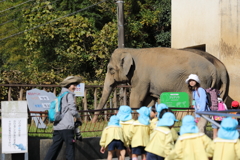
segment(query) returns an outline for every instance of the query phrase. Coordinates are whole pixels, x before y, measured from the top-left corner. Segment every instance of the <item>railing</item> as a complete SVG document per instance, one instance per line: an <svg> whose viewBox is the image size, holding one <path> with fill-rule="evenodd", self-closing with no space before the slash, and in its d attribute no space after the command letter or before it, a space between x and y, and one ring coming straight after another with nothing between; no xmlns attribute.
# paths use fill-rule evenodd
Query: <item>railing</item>
<svg viewBox="0 0 240 160"><path fill-rule="evenodd" d="M31 89L36 88L50 92L54 93L56 95L60 93L61 89L62 88L58 85L39 85L19 84L0 84L0 93L2 93L1 101L23 100L26 100L26 91ZM103 86L97 85L85 85L84 97L77 97L77 102L78 110L98 109L97 108L97 104L101 97L100 96L102 92ZM117 108L119 105L124 104L128 104L128 96L127 96L130 91L130 86L126 85L120 85L115 88L111 94L109 99L110 99L105 106L105 108Z"/></svg>
<svg viewBox="0 0 240 160"><path fill-rule="evenodd" d="M100 132L106 127L110 117L115 114L118 108L114 108L110 109L92 110L87 110L79 111L82 116L83 124L80 128L82 133L87 132ZM31 120L33 116L29 115L29 120L28 133L31 134L52 134L53 128L53 123L51 123L48 121L47 112L29 112L32 113L37 113L39 114L38 118L42 120L46 125L46 127L41 129L38 128L38 124L36 124ZM180 122L175 124L175 128L179 128L181 124L181 119L186 115L193 115L194 111L194 110L190 108L179 108L178 107L178 111L173 111L177 118ZM95 114L93 113L97 111L99 111L98 117L96 122L91 122L91 117ZM133 112L133 117L137 118L137 112ZM84 113L88 113L89 114L84 114ZM181 110L180 112L179 109Z"/></svg>
<svg viewBox="0 0 240 160"><path fill-rule="evenodd" d="M220 128L220 124L219 124L212 119L207 116L216 116L227 117L231 117L235 119L240 118L240 109L229 109L231 110L219 111L199 111L195 113L199 114L202 117L206 119L209 122L215 125ZM238 126L238 130L240 133L240 129Z"/></svg>
<svg viewBox="0 0 240 160"><path fill-rule="evenodd" d="M104 86L92 85L85 85L84 97L77 97L76 102L77 100L77 108L82 118L83 124L81 127L81 131L84 133L91 132L101 132L106 125L107 127L107 123L111 115L115 114L119 106L123 104L128 104L128 97L130 90L130 86L123 85L117 86L115 90L111 94L107 103L104 107L104 109L96 110L98 102L101 97L100 97L103 87ZM13 84L0 84L0 91L4 98L0 101L24 100L26 100L26 91L35 88L41 89L49 92L53 92L55 95L61 92L61 87L58 85L35 85ZM31 134L47 134L52 134L53 124L48 121L47 112L35 112L29 111L28 126L28 133ZM181 120L183 116L188 114L193 115L194 110L190 108L188 109L179 109L182 111L174 111L175 115L176 115L177 119ZM44 122L45 126L44 128L38 128L38 122L37 124L33 121L33 117L37 117L40 123L40 118ZM99 111L98 120L93 124L91 121L96 111ZM177 123L175 126L177 129L181 123Z"/></svg>

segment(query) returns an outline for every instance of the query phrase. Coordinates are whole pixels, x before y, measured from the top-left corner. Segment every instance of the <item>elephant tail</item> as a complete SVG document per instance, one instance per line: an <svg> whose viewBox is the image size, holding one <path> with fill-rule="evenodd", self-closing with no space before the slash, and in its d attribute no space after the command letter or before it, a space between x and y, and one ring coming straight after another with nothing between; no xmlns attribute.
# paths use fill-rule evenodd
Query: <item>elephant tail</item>
<svg viewBox="0 0 240 160"><path fill-rule="evenodd" d="M220 96L224 102L225 102L228 96L230 81L229 75L226 69L225 72L221 72L221 86L219 90L220 90Z"/></svg>
<svg viewBox="0 0 240 160"><path fill-rule="evenodd" d="M217 72L214 68L214 72L212 74L212 78L210 87L213 88L215 88L217 84Z"/></svg>

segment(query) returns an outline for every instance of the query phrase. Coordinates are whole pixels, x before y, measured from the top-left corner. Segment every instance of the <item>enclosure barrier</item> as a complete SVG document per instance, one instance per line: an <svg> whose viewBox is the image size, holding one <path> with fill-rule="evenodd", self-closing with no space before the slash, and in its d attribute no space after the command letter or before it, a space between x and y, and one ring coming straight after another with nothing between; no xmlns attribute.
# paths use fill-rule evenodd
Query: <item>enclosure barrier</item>
<svg viewBox="0 0 240 160"><path fill-rule="evenodd" d="M83 110L78 112L80 113L83 123L83 124L80 128L82 133L87 133L100 132L106 127L109 120L111 116L115 114L118 109L119 108L109 108L111 109L91 110ZM28 125L28 134L34 136L40 136L44 137L44 135L51 134L52 134L53 130L53 123L50 123L48 120L47 112L31 112L33 111L29 112ZM193 109L189 108L178 108L178 111L173 111L177 118L180 122L176 123L174 127L179 128L181 124L181 120L185 115L193 115L194 111ZM95 111L96 112L100 113L98 115L97 121L93 123L91 120L94 115ZM45 123L46 127L44 128L38 128L38 127L40 123L40 119ZM33 117L37 117L39 123L36 124L32 119ZM133 117L137 118L137 112L133 112ZM32 117L31 113L38 114L33 116ZM137 109L132 109L135 110Z"/></svg>
<svg viewBox="0 0 240 160"><path fill-rule="evenodd" d="M106 125L109 119L112 115L116 114L118 107L125 104L129 105L129 95L131 90L130 86L126 85L121 85L117 86L111 94L109 100L106 104L103 109L98 110L97 105L101 97L103 86L97 85L85 85L84 97L76 97L77 108L81 116L83 123L80 130L84 133L89 132L101 132ZM40 85L18 84L0 84L0 91L3 97L0 101L26 100L26 91L35 88L47 91L48 92L52 92L56 95L60 93L61 89L60 85ZM47 112L37 112L29 111L28 126L28 134L41 134L38 136L42 136L44 134L52 134L53 124L48 121ZM195 111L191 108L177 108L177 111L175 108L174 112L177 118L177 119L181 120L183 116L188 114L193 115ZM46 127L44 128L38 128L39 124L35 124L32 119L33 115L32 113L36 114L34 116L39 118L40 123L40 119L45 123ZM91 121L96 111L99 113L97 121L94 123ZM180 125L180 123L176 123L175 127L178 128ZM133 117L138 117L136 116L137 112L133 113Z"/></svg>
<svg viewBox="0 0 240 160"><path fill-rule="evenodd" d="M44 85L24 84L0 84L0 93L2 93L1 97L1 101L25 100L26 100L26 94L27 90L30 90L35 88L49 92L51 92L57 95L59 94L61 90L61 86L57 85ZM99 85L85 85L84 97L76 97L77 106L79 111L80 110L97 109L97 105L101 97L103 86ZM113 91L109 97L109 101L107 103L104 107L105 108L116 108L120 105L125 104L129 104L128 101L129 94L131 87L132 86L126 85L118 85Z"/></svg>
<svg viewBox="0 0 240 160"><path fill-rule="evenodd" d="M229 117L240 118L240 109L229 109L231 110L219 111L197 111L196 114L198 114L202 117L204 118L209 122L215 125L220 128L220 124L219 124L212 119L208 117L209 116L216 116ZM238 130L240 133L240 128ZM206 116L207 114L208 116Z"/></svg>

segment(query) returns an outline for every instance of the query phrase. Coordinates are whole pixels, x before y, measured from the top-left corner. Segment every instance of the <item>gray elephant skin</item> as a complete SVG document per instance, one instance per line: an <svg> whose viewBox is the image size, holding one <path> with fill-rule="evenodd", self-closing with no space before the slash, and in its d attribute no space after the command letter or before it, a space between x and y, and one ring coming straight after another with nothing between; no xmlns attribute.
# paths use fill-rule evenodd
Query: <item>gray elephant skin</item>
<svg viewBox="0 0 240 160"><path fill-rule="evenodd" d="M154 104L154 100L163 92L188 92L185 81L190 74L196 74L199 76L201 83L201 87L206 88L212 87L218 89L223 93L220 97L224 98L228 95L229 79L225 66L215 57L205 52L198 53L197 51L185 50L180 50L169 48L145 48L141 49L119 48L113 52L108 65L101 99L98 106L98 109L102 109L108 99L110 94L115 86L119 84L127 84L131 85L130 102L130 106L133 108L138 108L142 106L149 106ZM221 67L217 67L218 64Z"/></svg>
<svg viewBox="0 0 240 160"><path fill-rule="evenodd" d="M229 75L225 66L221 61L209 53L200 50L194 49L184 48L183 50L189 51L202 56L212 63L215 66L217 74L217 81L214 87L216 88L220 88L220 93L221 93L220 97L226 102L226 99L229 98L230 98L232 102L232 99L228 96L230 82Z"/></svg>

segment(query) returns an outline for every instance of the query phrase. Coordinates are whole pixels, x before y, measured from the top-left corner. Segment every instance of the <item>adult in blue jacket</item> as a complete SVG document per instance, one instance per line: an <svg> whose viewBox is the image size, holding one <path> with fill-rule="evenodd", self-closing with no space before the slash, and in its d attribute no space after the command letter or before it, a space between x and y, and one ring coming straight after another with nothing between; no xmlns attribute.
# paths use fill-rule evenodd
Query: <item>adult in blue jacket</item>
<svg viewBox="0 0 240 160"><path fill-rule="evenodd" d="M75 97L74 90L75 90L77 85L80 83L81 79L80 77L73 76L69 76L60 83L62 87L61 93L59 94L63 94L64 92L68 92L62 99L61 107L62 109L61 116L62 114L62 119L58 122L54 122L54 126L53 127L54 131L53 136L53 142L47 153L47 154L44 160L53 160L57 159L57 157L62 147L63 142L65 142L66 146L66 159L69 160L75 160L75 154L74 149L75 151L74 144L75 140L74 139L74 131L76 123L81 123L80 120L80 116L76 108L76 106L74 98ZM74 118L76 118L76 122L74 122Z"/></svg>

